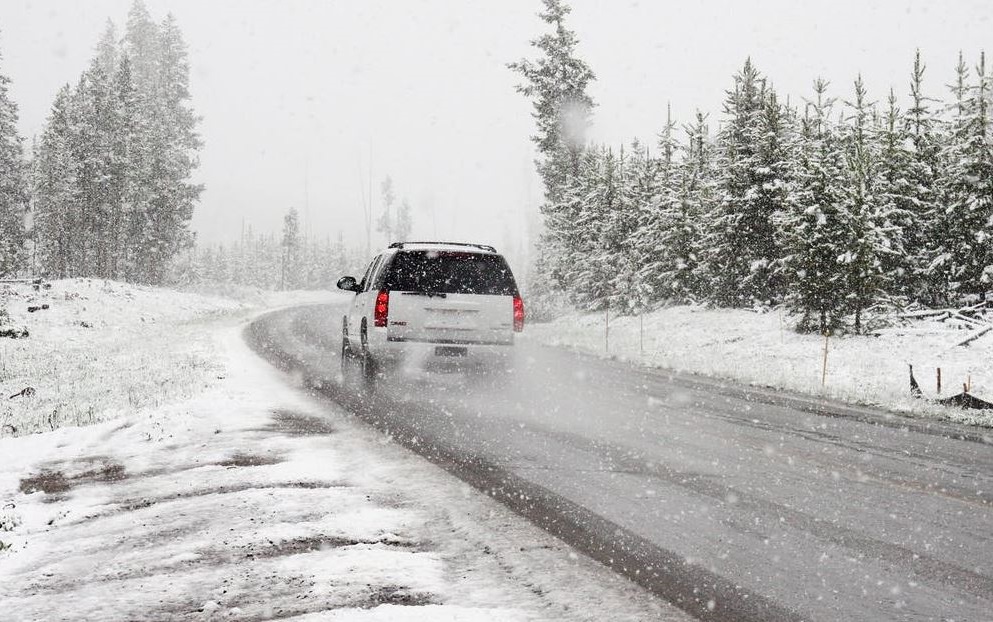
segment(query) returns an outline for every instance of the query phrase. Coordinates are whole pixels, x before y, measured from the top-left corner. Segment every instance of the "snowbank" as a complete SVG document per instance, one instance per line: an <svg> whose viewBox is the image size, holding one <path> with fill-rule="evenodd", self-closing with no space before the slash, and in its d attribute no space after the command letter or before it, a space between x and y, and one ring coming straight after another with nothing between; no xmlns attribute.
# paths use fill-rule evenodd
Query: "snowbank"
<svg viewBox="0 0 993 622"><path fill-rule="evenodd" d="M563 346L602 356L615 357L648 366L729 379L746 384L773 387L891 409L918 416L939 418L993 427L993 414L988 411L967 411L939 406L910 398L908 364L912 365L926 397L936 397L936 368L942 369L944 397L960 392L963 384L970 381L973 394L993 402L993 334L980 338L967 347L954 346L969 333L948 322L923 321L910 328L885 330L878 336L849 336L829 339L826 381L822 388L822 369L825 339L820 336L794 333L788 319L775 312L761 314L748 311L683 306L661 309L639 317L611 317L605 344L605 314L571 314L546 324L532 324L527 329L528 337L549 345Z"/></svg>

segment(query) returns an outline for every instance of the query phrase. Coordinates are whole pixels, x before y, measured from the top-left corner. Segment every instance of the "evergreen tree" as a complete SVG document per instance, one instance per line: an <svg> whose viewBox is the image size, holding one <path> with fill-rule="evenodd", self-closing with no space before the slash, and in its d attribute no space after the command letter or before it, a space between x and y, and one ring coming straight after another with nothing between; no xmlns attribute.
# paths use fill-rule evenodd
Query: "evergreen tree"
<svg viewBox="0 0 993 622"><path fill-rule="evenodd" d="M67 84L58 92L33 161L33 192L35 204L34 231L42 272L49 277L63 278L77 275L78 264L76 260L80 227L81 199L77 177L80 165L73 151L74 134L70 109L73 103L71 88Z"/></svg>
<svg viewBox="0 0 993 622"><path fill-rule="evenodd" d="M157 101L157 91L159 83L160 32L142 0L134 0L128 14L124 39L124 51L130 58L133 66L134 82L138 90L146 96L149 101Z"/></svg>
<svg viewBox="0 0 993 622"><path fill-rule="evenodd" d="M113 278L135 280L142 271L144 250L141 245L144 238L145 226L150 210L149 202L148 169L150 159L149 146L144 139L147 129L147 119L141 98L134 83L129 55L123 54L120 60L114 81L114 132L113 152L115 191L113 217L110 228L112 238L110 243L113 249L111 272Z"/></svg>
<svg viewBox="0 0 993 622"><path fill-rule="evenodd" d="M781 208L780 197L782 182L771 165L778 165L780 158L780 110L762 78L749 59L734 79L734 88L727 93L724 110L726 121L719 135L719 167L718 194L710 219L711 228L707 245L707 268L713 287L713 300L723 306L746 306L772 303L779 297L781 288L776 281L775 259L779 258L773 221L776 212ZM772 127L767 127L766 111L771 111L774 117ZM763 146L767 152L759 152Z"/></svg>
<svg viewBox="0 0 993 622"><path fill-rule="evenodd" d="M396 229L395 233L396 239L400 241L409 240L412 232L412 210L410 205L406 198L401 201L397 212L396 223Z"/></svg>
<svg viewBox="0 0 993 622"><path fill-rule="evenodd" d="M394 242L395 227L393 213L393 205L395 201L395 196L392 178L387 175L381 183L380 188L383 204L383 211L377 223L377 230L385 235L387 244Z"/></svg>
<svg viewBox="0 0 993 622"><path fill-rule="evenodd" d="M657 220L661 199L659 186L663 175L660 171L666 154L661 161L653 157L648 149L635 140L631 145L630 154L624 173L624 199L626 204L622 222L626 238L623 244L623 256L619 271L614 277L614 288L620 295L619 306L639 313L650 308L656 298L656 292L645 268L652 260L654 252L648 231Z"/></svg>
<svg viewBox="0 0 993 622"><path fill-rule="evenodd" d="M877 223L886 233L882 240L884 246L879 254L881 276L885 279L887 292L907 300L916 299L920 291L919 282L920 273L916 263L921 256L924 238L921 234L927 216L922 213L920 199L926 189L918 188L913 184L915 156L913 140L904 121L905 116L898 108L895 94L891 89L887 102L887 107L875 131L875 139L878 144L878 160L874 194L880 211Z"/></svg>
<svg viewBox="0 0 993 622"><path fill-rule="evenodd" d="M617 159L614 174L615 191L612 201L606 208L601 226L599 262L605 271L608 284L607 304L618 313L628 313L646 308L647 301L641 292L632 238L637 226L639 204L652 194L651 166L639 143L635 142L629 153L622 145Z"/></svg>
<svg viewBox="0 0 993 622"><path fill-rule="evenodd" d="M18 109L9 94L10 79L0 71L0 276L11 274L22 268L25 257L24 246L26 238L25 219L28 203L26 171L23 155L22 140L17 132Z"/></svg>
<svg viewBox="0 0 993 622"><path fill-rule="evenodd" d="M83 116L82 122L81 147L85 152L84 167L85 225L89 232L91 268L89 273L102 278L112 278L110 267L112 263L111 257L118 250L112 247L114 239L112 227L120 211L121 181L128 162L115 162L115 145L120 130L114 91L114 77L117 58L114 42L113 27L110 23L96 55L92 60L81 84L82 88L78 94Z"/></svg>
<svg viewBox="0 0 993 622"><path fill-rule="evenodd" d="M637 280L642 306L648 306L668 297L669 281L664 273L669 249L663 239L670 225L669 219L675 199L676 158L678 143L674 135L676 124L671 115L671 108L667 107L666 123L658 136L657 144L659 157L653 160L646 152L639 176L637 195L637 228L632 234L630 243L637 272Z"/></svg>
<svg viewBox="0 0 993 622"><path fill-rule="evenodd" d="M566 28L564 19L571 10L562 0L542 0L545 10L538 16L554 30L543 35L530 43L541 53L535 61L524 59L508 66L524 78L524 83L517 87L518 92L532 99L534 109L533 116L537 125L537 134L532 137L540 154L538 169L545 185L547 203L553 204L561 201L560 193L570 177L578 174L580 157L585 146L585 136L594 102L585 90L596 77L587 64L576 56L578 40L574 32Z"/></svg>
<svg viewBox="0 0 993 622"><path fill-rule="evenodd" d="M281 244L282 252L280 289L295 289L300 285L299 279L302 256L301 255L301 246L299 216L295 207L291 207L284 219Z"/></svg>
<svg viewBox="0 0 993 622"><path fill-rule="evenodd" d="M537 257L530 279L539 279L542 283L570 287L575 271L567 262L572 250L567 241L576 238L575 223L568 218L576 213L580 199L582 167L592 164L584 161L586 134L594 104L586 89L596 77L588 65L577 56L578 38L564 23L570 8L561 0L543 0L544 10L538 15L551 29L530 43L538 52L537 59L523 59L507 66L522 77L523 82L516 87L518 92L531 100L537 132L531 137L538 150L537 169L543 181L545 199L540 208L544 221L544 230L539 240ZM553 296L548 288L540 288L537 301L538 307L545 305L542 295Z"/></svg>
<svg viewBox="0 0 993 622"><path fill-rule="evenodd" d="M162 281L169 261L179 252L193 244L189 226L193 211L203 189L201 185L191 183L190 179L199 162L196 154L202 144L196 129L199 119L190 108L189 73L186 47L173 15L168 14L159 30L157 73L157 83L152 93L145 93L145 106L152 111L146 143L152 145L150 161L153 182L150 187L148 231L145 237L148 246L144 274L146 279L156 283Z"/></svg>
<svg viewBox="0 0 993 622"><path fill-rule="evenodd" d="M944 229L935 264L946 277L950 293L957 295L982 295L993 288L993 148L991 138L990 100L993 93L993 83L986 71L984 54L980 56L974 84L968 84L968 72L960 54L956 83L953 90L955 96L954 115L950 125L949 141L943 153L945 160L943 198L945 208L940 221Z"/></svg>
<svg viewBox="0 0 993 622"><path fill-rule="evenodd" d="M842 145L831 123L833 100L827 96L827 82L819 79L814 84L815 100L810 103L803 122L796 188L789 196L786 210L777 216L780 244L785 251L782 266L789 285L785 302L790 311L801 316L798 329L827 331L840 325L846 309L847 270L839 259L846 252L845 244L849 237L850 226L845 209L845 163Z"/></svg>
<svg viewBox="0 0 993 622"><path fill-rule="evenodd" d="M841 137L845 151L845 182L843 186L844 200L838 215L847 226L846 236L839 239L843 245L838 260L844 267L847 279L841 286L846 298L847 310L854 314L854 329L861 333L863 312L876 301L884 290L886 277L881 258L891 254L902 252L899 228L892 222L898 208L878 198L879 174L879 159L871 125L872 110L860 75L855 82L854 97L848 104L852 111Z"/></svg>
<svg viewBox="0 0 993 622"><path fill-rule="evenodd" d="M595 166L585 170L585 187L590 190L582 199L576 225L580 243L568 259L572 275L573 297L583 307L589 310L601 310L608 307L613 293L612 278L615 274L618 245L621 240L607 224L621 212L623 202L620 189L621 182L619 162L612 150L600 146L598 157L587 161Z"/></svg>
<svg viewBox="0 0 993 622"><path fill-rule="evenodd" d="M93 62L98 65L105 75L111 76L116 72L120 53L118 43L116 27L112 20L108 19L105 25L104 31L96 47L96 55Z"/></svg>
<svg viewBox="0 0 993 622"><path fill-rule="evenodd" d="M912 101L904 120L911 155L907 163L905 196L909 213L904 231L904 249L910 275L897 281L897 292L923 303L934 304L946 297L946 287L941 278L941 273L930 269L939 252L936 247L943 236L939 181L942 176L941 147L939 122L930 108L931 99L924 95L923 82L925 67L918 49L915 56L910 86Z"/></svg>
<svg viewBox="0 0 993 622"><path fill-rule="evenodd" d="M560 199L557 203L547 205L543 230L538 245L538 256L534 272L543 275L542 281L563 292L571 292L574 288L575 277L578 266L572 262L573 256L590 248L590 244L580 233L579 221L581 216L588 208L587 198L597 183L595 170L598 165L598 151L589 148L584 154L581 162L579 175L572 178L560 192Z"/></svg>
<svg viewBox="0 0 993 622"><path fill-rule="evenodd" d="M704 218L712 206L715 181L713 166L713 150L708 137L709 131L705 115L697 110L694 123L685 127L686 142L682 149L683 155L674 180L674 200L665 221L666 225L659 240L668 259L660 272L668 287L667 297L676 302L688 302L697 300L709 289L704 286L705 272L701 260L704 237Z"/></svg>

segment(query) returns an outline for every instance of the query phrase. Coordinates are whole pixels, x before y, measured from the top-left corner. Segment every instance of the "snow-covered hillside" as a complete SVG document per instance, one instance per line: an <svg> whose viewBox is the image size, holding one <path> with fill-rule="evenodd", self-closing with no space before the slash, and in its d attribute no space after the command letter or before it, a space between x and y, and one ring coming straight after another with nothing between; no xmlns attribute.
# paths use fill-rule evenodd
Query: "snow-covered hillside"
<svg viewBox="0 0 993 622"><path fill-rule="evenodd" d="M936 398L936 368L942 369L944 397L961 391L963 383L971 382L971 393L993 402L993 334L988 334L964 348L954 345L971 333L956 329L953 322L919 321L914 327L887 329L874 336L850 336L828 339L827 375L822 388L825 339L821 336L795 333L788 319L776 312L760 314L748 311L677 305L647 314L641 320L633 316L610 318L606 341L604 314L567 315L549 323L528 326L528 336L547 344L574 348L597 355L608 355L650 366L731 379L743 383L781 388L816 395L824 395L856 403L877 405L919 416L940 418L993 427L993 415L988 411L966 411L936 405L910 397L908 365L912 365L926 398Z"/></svg>

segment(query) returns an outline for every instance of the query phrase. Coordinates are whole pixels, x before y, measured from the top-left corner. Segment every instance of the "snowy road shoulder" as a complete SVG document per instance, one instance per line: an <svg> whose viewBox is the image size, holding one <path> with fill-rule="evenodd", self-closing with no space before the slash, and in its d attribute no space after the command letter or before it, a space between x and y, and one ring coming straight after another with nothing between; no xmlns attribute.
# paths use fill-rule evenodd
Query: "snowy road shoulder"
<svg viewBox="0 0 993 622"><path fill-rule="evenodd" d="M966 411L911 397L907 365L913 365L926 399L951 396L968 383L974 395L993 401L993 338L978 340L967 347L955 347L965 334L938 322L929 322L917 331L903 330L882 331L878 336L848 336L829 340L826 360L824 355L825 339L819 335L794 333L788 319L776 312L762 313L731 309L710 309L699 306L673 306L637 316L610 317L607 325L603 314L569 314L547 324L531 324L525 337L546 345L568 348L597 356L622 359L638 365L729 380L746 385L783 389L801 394L876 407L927 420L941 420L993 428L992 411ZM937 392L932 380L937 368L942 369L945 381L944 394Z"/></svg>
<svg viewBox="0 0 993 622"><path fill-rule="evenodd" d="M1 606L17 620L98 619L261 619L278 618L386 620L681 619L682 615L582 556L436 468L295 390L248 351L234 326L217 333L223 379L191 399L92 426L0 440L0 491L6 551L0 553Z"/></svg>

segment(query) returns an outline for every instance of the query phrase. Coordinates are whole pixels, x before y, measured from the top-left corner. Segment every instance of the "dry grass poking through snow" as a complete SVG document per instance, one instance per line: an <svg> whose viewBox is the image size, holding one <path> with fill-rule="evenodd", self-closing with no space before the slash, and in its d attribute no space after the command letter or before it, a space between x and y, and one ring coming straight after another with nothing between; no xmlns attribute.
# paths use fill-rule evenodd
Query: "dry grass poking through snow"
<svg viewBox="0 0 993 622"><path fill-rule="evenodd" d="M53 282L51 288L38 291L26 284L0 286L0 307L6 307L12 325L26 327L31 336L23 339L0 338L0 436L20 435L72 425L86 425L195 395L211 384L221 372L214 361L212 331L203 330L208 325L231 320L251 309L247 304L223 298L99 280L73 279ZM47 304L48 308L29 313L28 308ZM31 386L29 394L10 398Z"/></svg>

